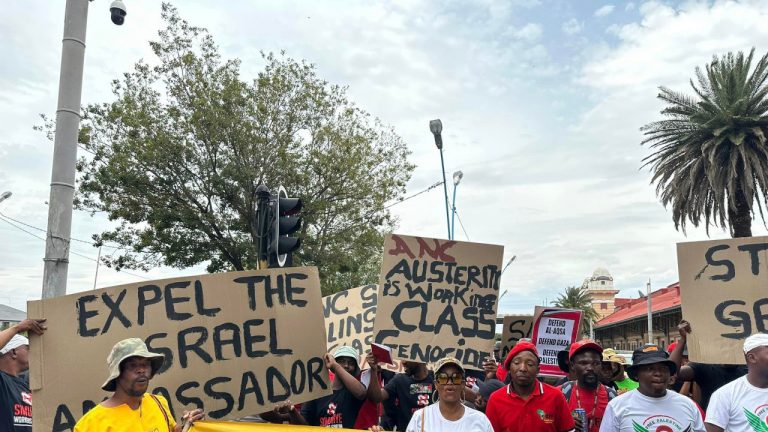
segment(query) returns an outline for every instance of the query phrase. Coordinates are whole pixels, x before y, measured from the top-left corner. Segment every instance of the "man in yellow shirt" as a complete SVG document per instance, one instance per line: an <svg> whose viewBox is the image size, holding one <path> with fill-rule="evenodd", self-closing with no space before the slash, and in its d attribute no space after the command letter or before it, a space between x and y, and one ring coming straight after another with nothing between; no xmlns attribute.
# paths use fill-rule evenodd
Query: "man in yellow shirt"
<svg viewBox="0 0 768 432"><path fill-rule="evenodd" d="M204 412L200 409L184 412L181 424L177 424L171 415L168 403L164 397L147 393L150 380L164 363L164 355L149 352L144 342L138 338L130 338L118 342L112 349L107 359L110 375L102 386L104 390L114 392L112 396L92 409L81 418L75 426L74 432L181 432L184 423L204 419Z"/></svg>

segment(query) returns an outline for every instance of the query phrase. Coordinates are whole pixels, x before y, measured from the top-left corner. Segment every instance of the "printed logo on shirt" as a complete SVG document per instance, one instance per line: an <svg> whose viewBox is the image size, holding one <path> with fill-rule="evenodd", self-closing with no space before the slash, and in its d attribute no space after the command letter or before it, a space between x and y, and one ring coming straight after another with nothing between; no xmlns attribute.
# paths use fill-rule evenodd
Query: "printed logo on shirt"
<svg viewBox="0 0 768 432"><path fill-rule="evenodd" d="M21 396L24 403L31 405L32 403L32 395L29 393L25 392L21 392Z"/></svg>
<svg viewBox="0 0 768 432"><path fill-rule="evenodd" d="M429 395L427 394L419 394L417 397L417 405L420 407L428 406L429 404Z"/></svg>
<svg viewBox="0 0 768 432"><path fill-rule="evenodd" d="M416 383L412 383L409 388L410 394L419 394L426 393L431 394L433 390L432 384Z"/></svg>
<svg viewBox="0 0 768 432"><path fill-rule="evenodd" d="M752 429L756 432L768 432L768 404L760 406L756 408L754 413L745 408L743 408L746 417L748 422Z"/></svg>
<svg viewBox="0 0 768 432"><path fill-rule="evenodd" d="M554 422L554 416L555 415L546 413L544 410L538 408L537 413L542 421L547 424L553 424Z"/></svg>
<svg viewBox="0 0 768 432"><path fill-rule="evenodd" d="M692 431L692 425L690 425L686 428L678 421L670 416L660 415L656 415L648 418L643 421L642 425L633 421L634 431L637 432L688 432Z"/></svg>
<svg viewBox="0 0 768 432"><path fill-rule="evenodd" d="M330 402L328 406L327 413L330 416L334 416L336 413L337 406L334 402Z"/></svg>

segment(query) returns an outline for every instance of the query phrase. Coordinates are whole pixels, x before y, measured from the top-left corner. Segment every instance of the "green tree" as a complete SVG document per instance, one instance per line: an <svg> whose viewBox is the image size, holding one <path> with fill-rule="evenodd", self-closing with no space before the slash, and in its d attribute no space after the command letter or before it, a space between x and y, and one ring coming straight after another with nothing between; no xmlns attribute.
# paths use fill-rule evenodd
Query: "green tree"
<svg viewBox="0 0 768 432"><path fill-rule="evenodd" d="M568 286L558 297L552 304L555 306L563 308L582 310L581 333L585 335L589 335L590 326L590 322L594 323L599 319L599 315L594 309L592 305L592 297L585 287Z"/></svg>
<svg viewBox="0 0 768 432"><path fill-rule="evenodd" d="M753 48L748 55L728 53L720 58L716 56L704 69L696 68L697 85L691 79L691 87L696 95L690 96L661 86L658 98L668 104L661 112L665 119L650 123L641 129L646 137L642 143L649 145L654 152L644 159L644 167L649 166L653 172L652 180L657 186L657 193L665 207L671 205L676 228L685 231L686 220L697 226L703 221L708 233L710 224L728 228L732 237L750 237L755 202L764 223L763 205L768 197L768 152L766 137L768 102L767 98L768 55L762 57L752 70Z"/></svg>
<svg viewBox="0 0 768 432"><path fill-rule="evenodd" d="M96 241L116 242L123 247L116 256L104 258L106 264L119 268L149 268L160 264L181 268L208 262L208 272L256 268L255 190L260 183L275 189L279 184L304 201L301 250L294 254L294 265L318 265L325 294L376 281L384 235L396 222L384 205L401 197L414 167L408 160L409 151L400 136L346 99L345 89L318 78L315 66L279 55L261 54L266 65L253 82L241 80L239 60L223 60L207 30L187 24L172 6L164 3L162 16L166 26L150 45L158 61L155 67L140 60L133 71L113 82L114 101L85 107L80 143L88 153L79 162L78 208L94 212L104 212L117 226L95 237Z"/></svg>

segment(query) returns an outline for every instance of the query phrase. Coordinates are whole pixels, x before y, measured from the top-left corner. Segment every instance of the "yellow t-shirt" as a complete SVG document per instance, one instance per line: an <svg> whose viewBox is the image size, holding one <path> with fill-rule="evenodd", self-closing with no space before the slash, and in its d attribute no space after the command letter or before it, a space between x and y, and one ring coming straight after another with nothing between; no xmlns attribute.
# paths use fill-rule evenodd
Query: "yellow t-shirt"
<svg viewBox="0 0 768 432"><path fill-rule="evenodd" d="M75 425L74 432L169 432L169 427L165 417L157 404L150 395L145 393L139 409L133 410L126 403L110 409L99 404L84 415ZM177 424L171 415L166 399L158 395L157 397L168 417L171 432Z"/></svg>

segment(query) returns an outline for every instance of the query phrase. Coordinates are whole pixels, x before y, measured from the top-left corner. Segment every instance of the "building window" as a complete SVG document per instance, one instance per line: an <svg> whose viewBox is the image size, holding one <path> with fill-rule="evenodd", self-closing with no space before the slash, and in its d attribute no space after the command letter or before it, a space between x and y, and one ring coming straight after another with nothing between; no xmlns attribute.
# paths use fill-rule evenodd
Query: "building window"
<svg viewBox="0 0 768 432"><path fill-rule="evenodd" d="M601 303L600 305L600 309L602 310L606 310L607 308L607 304L605 303Z"/></svg>
<svg viewBox="0 0 768 432"><path fill-rule="evenodd" d="M605 285L605 281L601 281L601 285Z"/></svg>

